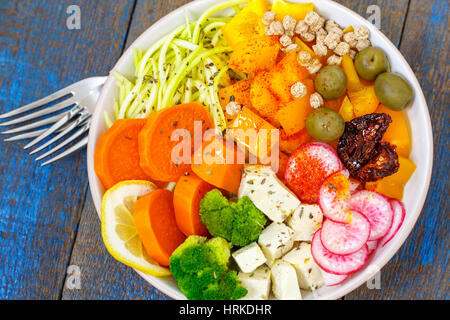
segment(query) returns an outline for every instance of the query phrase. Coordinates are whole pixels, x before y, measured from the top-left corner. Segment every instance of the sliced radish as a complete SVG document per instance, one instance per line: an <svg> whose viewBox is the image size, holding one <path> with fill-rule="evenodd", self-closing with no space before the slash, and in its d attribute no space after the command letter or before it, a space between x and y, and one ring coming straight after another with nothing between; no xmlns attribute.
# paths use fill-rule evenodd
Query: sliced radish
<svg viewBox="0 0 450 320"><path fill-rule="evenodd" d="M354 253L361 249L365 245L368 240L371 230L370 222L368 220L365 216L355 211L351 211L351 218L349 223L335 223L328 219L323 223L321 233L321 240L324 247L331 252L335 254L344 255Z"/></svg>
<svg viewBox="0 0 450 320"><path fill-rule="evenodd" d="M385 236L389 231L391 227L393 219L393 212L392 207L388 199L380 194L372 191L362 190L351 195L350 204L351 209L359 212L366 216L371 225L371 232L369 240L377 240Z"/></svg>
<svg viewBox="0 0 450 320"><path fill-rule="evenodd" d="M349 179L350 183L350 192L353 193L357 191L361 184L361 182L355 179L351 178Z"/></svg>
<svg viewBox="0 0 450 320"><path fill-rule="evenodd" d="M348 178L341 171L334 174L325 179L319 190L319 204L324 215L329 219L335 222L340 222L345 223L349 221L350 209L350 183Z"/></svg>
<svg viewBox="0 0 450 320"><path fill-rule="evenodd" d="M368 247L369 253L369 254L371 253L377 248L378 244L378 240L373 240L371 241L367 241L367 243L366 243Z"/></svg>
<svg viewBox="0 0 450 320"><path fill-rule="evenodd" d="M348 278L349 275L338 275L327 272L323 270L321 270L322 275L324 282L325 285L328 286L335 286L341 283Z"/></svg>
<svg viewBox="0 0 450 320"><path fill-rule="evenodd" d="M343 169L343 166L338 156L331 147L325 144L316 142L307 144L302 146L293 153L287 161L285 173L285 181L288 186L302 201L310 203L317 203L319 190L324 180L332 174Z"/></svg>
<svg viewBox="0 0 450 320"><path fill-rule="evenodd" d="M318 230L315 234L312 241L311 247L311 251L313 258L320 268L321 268L327 272L339 275L347 275L357 271L363 267L368 257L368 249L366 244L358 251L354 253L347 255L338 255L334 254L329 251L322 245L321 239L321 230Z"/></svg>
<svg viewBox="0 0 450 320"><path fill-rule="evenodd" d="M395 235L398 231L403 223L406 213L405 209L403 205L400 201L393 199L390 202L392 206L393 210L393 222L390 230L380 241L381 246L385 246Z"/></svg>
<svg viewBox="0 0 450 320"><path fill-rule="evenodd" d="M346 169L344 169L339 172L345 176L345 177L350 178L350 174L348 170Z"/></svg>

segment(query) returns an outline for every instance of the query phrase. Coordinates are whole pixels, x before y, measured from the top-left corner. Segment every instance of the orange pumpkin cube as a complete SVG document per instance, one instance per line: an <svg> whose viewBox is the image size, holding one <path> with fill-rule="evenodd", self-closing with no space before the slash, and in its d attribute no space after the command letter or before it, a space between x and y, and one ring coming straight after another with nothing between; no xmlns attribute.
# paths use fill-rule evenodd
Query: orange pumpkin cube
<svg viewBox="0 0 450 320"><path fill-rule="evenodd" d="M397 147L397 153L404 157L409 157L411 150L411 138L409 130L408 121L406 114L402 111L395 111L388 108L382 104L380 104L376 111L378 113L385 113L391 116L392 121L382 139L388 142Z"/></svg>
<svg viewBox="0 0 450 320"><path fill-rule="evenodd" d="M397 199L401 201L403 197L404 188L416 169L416 165L409 159L401 156L399 156L399 162L400 166L398 171L394 174L374 182L367 182L365 186L367 190L375 191L380 193L388 197Z"/></svg>
<svg viewBox="0 0 450 320"><path fill-rule="evenodd" d="M275 67L275 68L269 71L268 79L269 83L269 88L273 93L281 102L285 104L294 99L291 93L291 86L295 83L303 80L307 78L309 74L308 70L297 62L297 52L291 52L284 57Z"/></svg>
<svg viewBox="0 0 450 320"><path fill-rule="evenodd" d="M323 106L329 109L331 109L337 112L339 112L339 111L346 96L343 93L343 95L336 99L332 100L324 100L324 104Z"/></svg>
<svg viewBox="0 0 450 320"><path fill-rule="evenodd" d="M250 93L250 98L251 104L257 113L264 118L269 120L275 121L275 115L279 108L279 101L269 88L270 88L270 81L268 72L261 72L256 75L253 79L251 86Z"/></svg>
<svg viewBox="0 0 450 320"><path fill-rule="evenodd" d="M354 108L347 95L344 99L339 110L339 113L343 118L345 122L351 121L355 116L354 112Z"/></svg>
<svg viewBox="0 0 450 320"><path fill-rule="evenodd" d="M220 89L218 93L221 106L228 121L232 120L233 117L226 113L226 106L232 101L236 102L239 105L245 106L251 109L250 93L251 81L250 79L246 79L237 82L231 85L224 88Z"/></svg>
<svg viewBox="0 0 450 320"><path fill-rule="evenodd" d="M276 36L264 36L253 37L237 43L230 58L229 67L236 70L247 73L254 73L263 70L270 70L275 66L280 48L280 44Z"/></svg>
<svg viewBox="0 0 450 320"><path fill-rule="evenodd" d="M350 56L346 55L344 55L342 59L342 63L341 65L347 77L348 82L347 87L348 91L357 91L361 89L362 85L358 74L355 68L354 63Z"/></svg>
<svg viewBox="0 0 450 320"><path fill-rule="evenodd" d="M360 90L354 91L348 91L348 96L354 108L355 117L359 117L368 114L374 113L380 103L375 93L374 86L370 85L371 86L363 86Z"/></svg>
<svg viewBox="0 0 450 320"><path fill-rule="evenodd" d="M287 135L292 135L298 132L304 128L306 124L306 118L313 109L310 104L310 97L315 91L314 84L311 79L306 79L302 82L307 88L307 94L301 98L295 99L289 102L277 112L276 119L280 124L283 129Z"/></svg>
<svg viewBox="0 0 450 320"><path fill-rule="evenodd" d="M314 3L293 3L287 2L283 0L275 0L272 5L271 11L276 12L276 20L282 21L285 16L289 15L298 21L304 19L307 13L314 10Z"/></svg>
<svg viewBox="0 0 450 320"><path fill-rule="evenodd" d="M222 28L222 32L229 46L236 50L240 42L246 41L256 36L263 36L265 33L265 27L262 22L262 18L265 12L268 11L268 2L265 0L251 0L247 6L246 6Z"/></svg>
<svg viewBox="0 0 450 320"><path fill-rule="evenodd" d="M305 128L293 135L288 135L282 130L280 134L280 150L285 153L290 154L297 150L299 147L306 143L311 142L312 138L308 133L306 128Z"/></svg>
<svg viewBox="0 0 450 320"><path fill-rule="evenodd" d="M248 108L244 107L231 124L229 129L227 131L227 136L233 139L239 146L258 158L259 163L268 164L267 160L271 157L272 151L277 141L272 139L272 130L279 130ZM265 132L260 130L266 130Z"/></svg>

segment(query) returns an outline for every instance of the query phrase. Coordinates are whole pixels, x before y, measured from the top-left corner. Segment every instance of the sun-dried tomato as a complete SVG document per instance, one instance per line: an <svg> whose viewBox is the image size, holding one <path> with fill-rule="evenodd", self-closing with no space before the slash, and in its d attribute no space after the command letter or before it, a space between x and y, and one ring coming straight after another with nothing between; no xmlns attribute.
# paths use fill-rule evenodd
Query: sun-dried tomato
<svg viewBox="0 0 450 320"><path fill-rule="evenodd" d="M339 141L337 151L340 158L344 165L349 171L352 177L361 181L375 181L389 175L395 173L398 169L398 156L394 148L388 144L381 141L383 136L392 120L389 115L382 113L373 113L356 118L346 123L345 130Z"/></svg>
<svg viewBox="0 0 450 320"><path fill-rule="evenodd" d="M391 175L398 171L399 167L398 155L396 152L395 147L386 142L382 141L378 148L379 152L377 156L373 158L364 166L356 172L356 177L358 180L367 182L370 181L375 181L387 176Z"/></svg>

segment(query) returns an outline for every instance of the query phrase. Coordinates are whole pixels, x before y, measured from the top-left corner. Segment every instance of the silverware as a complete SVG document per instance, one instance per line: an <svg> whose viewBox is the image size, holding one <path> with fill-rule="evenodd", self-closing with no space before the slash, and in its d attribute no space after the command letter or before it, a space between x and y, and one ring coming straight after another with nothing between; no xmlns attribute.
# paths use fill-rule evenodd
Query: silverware
<svg viewBox="0 0 450 320"><path fill-rule="evenodd" d="M3 132L0 134L18 134L3 141L15 141L24 139L35 138L25 146L24 149L29 149L45 139L50 137L50 139L29 153L31 155L41 151L57 141L65 137L59 144L35 159L37 161L41 160L53 154L79 137L83 138L59 154L41 164L41 167L56 161L86 146L88 141L87 132L89 131L91 120L100 91L108 77L92 77L80 81L39 100L1 115L0 119L4 119L17 116L29 111L40 108L57 100L62 100L53 105L45 107L39 110L5 122L0 123L0 127L16 125L33 120L29 123ZM60 113L40 120L38 118L55 113L60 111ZM28 131L51 124L49 128ZM73 107L68 111L61 111L70 107ZM69 137L68 135L73 132Z"/></svg>

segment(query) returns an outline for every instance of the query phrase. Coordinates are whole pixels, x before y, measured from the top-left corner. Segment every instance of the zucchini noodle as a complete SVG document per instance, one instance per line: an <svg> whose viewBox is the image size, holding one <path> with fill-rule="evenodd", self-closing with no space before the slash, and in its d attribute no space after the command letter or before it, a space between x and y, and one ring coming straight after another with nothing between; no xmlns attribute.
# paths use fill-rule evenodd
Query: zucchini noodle
<svg viewBox="0 0 450 320"><path fill-rule="evenodd" d="M112 120L105 111L104 118L106 125L110 127L114 120L126 118L145 118L153 113L168 107L176 103L186 103L196 101L206 106L212 116L217 133L221 134L226 127L225 118L218 95L219 89L230 84L229 70L227 66L232 49L228 46L220 29L233 17L217 17L213 15L222 10L229 8L234 8L235 12L239 12L241 5L250 0L231 0L212 7L203 13L197 21L189 21L188 13L184 12L185 23L157 41L146 50L137 49L133 50L133 61L135 70L134 79L128 79L114 70L110 74L115 78L119 89L118 97L114 103L114 119Z"/></svg>

